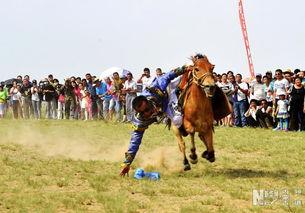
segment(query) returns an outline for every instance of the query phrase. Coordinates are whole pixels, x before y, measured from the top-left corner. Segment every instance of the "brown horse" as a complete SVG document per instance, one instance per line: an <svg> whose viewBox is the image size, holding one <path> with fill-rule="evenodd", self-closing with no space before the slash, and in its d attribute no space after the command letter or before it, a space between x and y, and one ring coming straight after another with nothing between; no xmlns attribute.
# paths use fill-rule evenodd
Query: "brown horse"
<svg viewBox="0 0 305 213"><path fill-rule="evenodd" d="M215 157L213 145L213 125L214 119L222 117L230 113L232 110L225 95L221 94L221 90L215 85L213 74L214 65L211 64L206 56L198 55L192 58L194 65L191 72L184 75L182 79L188 78L188 82L185 87L183 102L184 115L183 122L184 128L191 138L191 153L190 155L191 163L195 164L198 161L194 139L195 132L198 132L198 136L204 143L207 149L207 150L202 153L202 157L211 162L215 162ZM173 130L178 140L179 148L183 155L184 170L190 170L191 168L185 152L185 143L179 129L173 125ZM218 96L217 103L213 101L214 95ZM213 106L218 104L217 110L213 112ZM219 100L223 102L220 106Z"/></svg>

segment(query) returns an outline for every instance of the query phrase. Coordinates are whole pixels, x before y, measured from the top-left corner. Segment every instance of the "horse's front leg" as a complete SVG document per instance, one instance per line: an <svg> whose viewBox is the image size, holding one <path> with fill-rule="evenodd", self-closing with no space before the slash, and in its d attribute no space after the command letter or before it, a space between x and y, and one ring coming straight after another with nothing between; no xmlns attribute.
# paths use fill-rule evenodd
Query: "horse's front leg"
<svg viewBox="0 0 305 213"><path fill-rule="evenodd" d="M202 157L206 159L211 162L214 162L215 160L215 155L213 145L213 132L212 127L211 129L204 133L205 132L200 132L199 134L199 138L203 141L206 146L207 150L202 153Z"/></svg>
<svg viewBox="0 0 305 213"><path fill-rule="evenodd" d="M191 160L189 161L193 164L196 164L198 162L198 158L196 152L195 142L194 137L194 133L192 133L191 135L190 133L191 141L191 154L189 156Z"/></svg>
<svg viewBox="0 0 305 213"><path fill-rule="evenodd" d="M191 168L191 167L188 160L186 156L185 149L186 149L185 147L185 143L182 137L178 128L177 127L173 125L172 127L176 137L177 137L177 139L180 151L182 153L183 157L183 161L184 171L190 170Z"/></svg>

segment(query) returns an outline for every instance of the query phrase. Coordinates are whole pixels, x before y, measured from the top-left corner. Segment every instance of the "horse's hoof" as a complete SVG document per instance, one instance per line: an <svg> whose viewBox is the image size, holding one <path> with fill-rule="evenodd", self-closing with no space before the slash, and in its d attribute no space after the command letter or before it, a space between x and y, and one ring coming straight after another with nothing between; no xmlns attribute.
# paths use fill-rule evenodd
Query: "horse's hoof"
<svg viewBox="0 0 305 213"><path fill-rule="evenodd" d="M202 157L206 159L210 162L214 162L215 160L215 156L214 151L210 152L208 152L207 150L202 153Z"/></svg>
<svg viewBox="0 0 305 213"><path fill-rule="evenodd" d="M198 163L198 159L193 160L192 158L190 161L192 164L197 164Z"/></svg>
<svg viewBox="0 0 305 213"><path fill-rule="evenodd" d="M196 154L192 155L191 153L189 156L190 157L190 161L192 164L196 164L198 162L198 158Z"/></svg>
<svg viewBox="0 0 305 213"><path fill-rule="evenodd" d="M190 164L184 164L184 171L192 170L191 169L191 168Z"/></svg>

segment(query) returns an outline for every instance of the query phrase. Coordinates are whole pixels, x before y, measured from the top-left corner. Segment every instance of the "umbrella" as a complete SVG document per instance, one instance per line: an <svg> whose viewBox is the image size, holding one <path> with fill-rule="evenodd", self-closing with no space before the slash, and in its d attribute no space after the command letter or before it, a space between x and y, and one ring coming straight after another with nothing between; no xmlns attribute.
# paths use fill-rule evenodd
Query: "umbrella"
<svg viewBox="0 0 305 213"><path fill-rule="evenodd" d="M108 77L112 77L114 72L117 72L119 74L120 78L125 77L126 77L127 73L131 72L127 70L122 68L116 67L112 67L110 68L105 70L101 73L100 78L101 79L107 78Z"/></svg>
<svg viewBox="0 0 305 213"><path fill-rule="evenodd" d="M12 78L11 79L5 80L3 83L3 85L9 86L13 85L13 81L16 81L18 85L19 82L21 85L22 81L20 79Z"/></svg>

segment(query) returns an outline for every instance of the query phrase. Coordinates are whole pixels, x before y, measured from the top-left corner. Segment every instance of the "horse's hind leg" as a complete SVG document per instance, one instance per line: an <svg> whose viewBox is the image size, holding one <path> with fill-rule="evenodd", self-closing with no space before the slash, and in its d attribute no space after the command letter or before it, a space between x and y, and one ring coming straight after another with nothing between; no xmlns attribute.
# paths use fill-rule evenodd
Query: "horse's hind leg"
<svg viewBox="0 0 305 213"><path fill-rule="evenodd" d="M194 133L192 133L191 135L190 133L191 139L191 154L189 156L191 160L190 161L192 164L196 164L198 161L198 157L197 157L195 144L194 137Z"/></svg>
<svg viewBox="0 0 305 213"><path fill-rule="evenodd" d="M204 132L199 133L199 138L203 141L206 146L207 150L202 153L202 157L206 159L211 162L214 162L215 160L215 155L213 145L213 133L212 129L206 133L202 133Z"/></svg>
<svg viewBox="0 0 305 213"><path fill-rule="evenodd" d="M179 148L183 156L183 161L184 171L190 170L191 168L191 167L185 153L185 143L180 133L178 128L177 127L173 125L172 128L177 138L178 142Z"/></svg>

